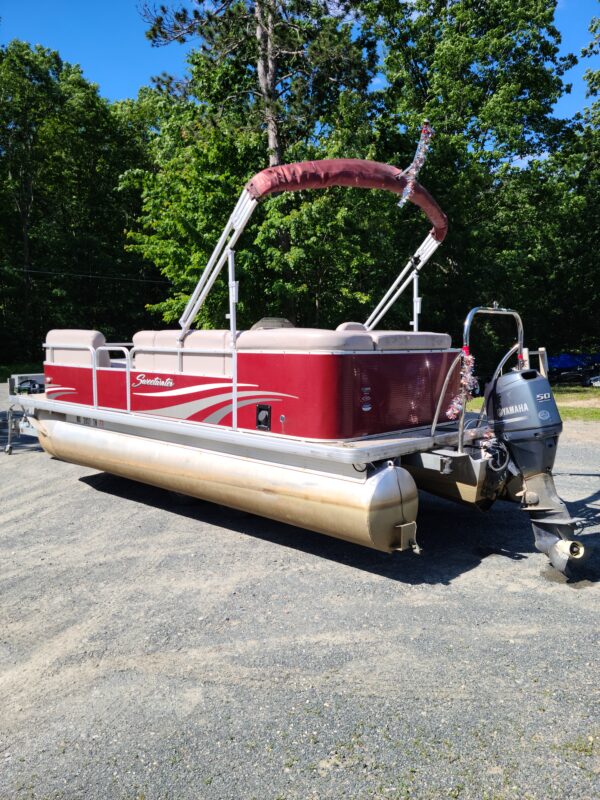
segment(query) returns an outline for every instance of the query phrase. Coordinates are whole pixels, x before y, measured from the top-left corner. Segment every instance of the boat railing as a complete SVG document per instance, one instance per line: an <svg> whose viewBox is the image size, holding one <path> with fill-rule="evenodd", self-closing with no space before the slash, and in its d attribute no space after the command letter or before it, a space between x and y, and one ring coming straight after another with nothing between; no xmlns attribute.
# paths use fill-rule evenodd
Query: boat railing
<svg viewBox="0 0 600 800"><path fill-rule="evenodd" d="M518 313L513 310L499 307L496 303L491 307L476 307L471 310L465 319L463 331L463 347L448 369L438 400L430 434L433 437L437 428L444 400L451 377L458 365L464 366L464 360L470 353L469 347L471 326L476 315L482 314L493 315L506 315L511 316L515 319L517 326L517 340L502 357L495 370L490 382L493 384L502 373L504 368L512 356L517 355L517 370L530 369L530 356L537 356L539 364L539 373L546 378L548 374L548 362L546 349L541 347L534 351L524 347L524 331L522 321ZM464 444L464 434L466 407L468 399L468 388L462 384L461 389L461 410L459 414L459 452L461 452ZM486 413L485 400L476 419L475 429L480 427Z"/></svg>
<svg viewBox="0 0 600 800"><path fill-rule="evenodd" d="M50 343L45 342L42 347L49 353L51 361L54 362L54 351L59 350L81 351L89 353L92 370L92 395L94 408L99 408L98 397L98 370L105 369L99 365L99 353L104 352L119 352L124 354L126 386L126 411L131 413L131 372L136 371L134 359L138 353L155 354L177 354L177 369L174 374L183 374L183 357L197 355L223 355L232 357L232 364L233 418L233 428L237 428L237 349L234 344L228 348L195 348L147 346L133 346L133 343L109 343L95 348L90 345L80 345L69 343L54 342ZM84 366L82 365L68 365L72 366Z"/></svg>
<svg viewBox="0 0 600 800"><path fill-rule="evenodd" d="M54 350L61 350L82 351L89 352L92 370L93 407L98 408L97 397L97 361L96 348L90 345L77 345L69 343L50 343L44 342L43 347L47 354L49 350L52 363L54 363ZM71 366L79 366L77 365L68 365Z"/></svg>
<svg viewBox="0 0 600 800"><path fill-rule="evenodd" d="M233 404L232 413L232 425L233 429L237 429L237 403L238 395L237 372L237 349L235 345L235 337L232 338L233 343L231 347L227 348L193 348L171 347L137 346L133 347L129 352L129 358L132 360L135 355L139 353L154 354L152 353L177 354L177 374L183 374L183 357L193 355L218 355L231 356L232 361L231 368L232 392L232 400ZM128 410L130 410L131 398L131 384L128 380L127 393Z"/></svg>
<svg viewBox="0 0 600 800"><path fill-rule="evenodd" d="M491 307L475 307L468 312L463 327L463 345L462 350L463 360L470 355L470 335L473 322L477 315L506 316L512 316L516 323L517 329L517 342L509 350L501 360L492 380L494 380L513 353L517 354L517 370L521 371L524 367L523 355L524 345L524 329L520 315L515 310L501 307L495 301ZM459 431L458 444L459 452L463 453L466 405L468 398L468 388L465 381L461 381L461 410L459 418ZM481 420L486 409L482 409L484 413L480 413Z"/></svg>
<svg viewBox="0 0 600 800"><path fill-rule="evenodd" d="M98 390L97 371L103 368L98 365L99 352L119 352L124 353L126 381L126 410L131 414L131 372L135 371L134 358L136 354L172 353L177 355L177 374L183 374L183 357L191 355L230 355L232 359L231 374L233 398L232 427L234 431L237 427L237 351L235 329L235 306L237 299L232 291L229 316L232 333L232 345L228 348L196 348L145 346L134 346L130 343L111 343L95 348L90 345L76 345L69 343L44 343L43 347L50 352L52 360L54 350L86 351L90 353L92 369L93 407L98 408ZM537 356L539 360L539 370L542 375L547 376L548 372L547 352L544 347L532 352L523 346L523 327L519 314L509 309L502 309L495 306L491 308L478 307L471 310L465 321L463 347L452 362L446 374L438 399L429 435L434 436L438 426L443 404L451 378L459 364L463 365L464 357L469 354L469 336L471 324L476 314L508 314L517 318L518 340L504 355L498 364L492 378L492 382L496 380L511 357L516 353L518 360L518 369L529 369L531 356ZM462 404L459 420L459 450L462 452L467 399L466 388L462 387ZM475 427L479 428L485 415L485 403L478 416ZM230 282L234 283L233 264L230 256Z"/></svg>
<svg viewBox="0 0 600 800"><path fill-rule="evenodd" d="M124 353L125 357L126 383L126 408L129 413L131 410L131 383L130 379L131 369L131 358L130 351L126 343L109 343L106 345L96 348L94 358L94 370L93 374L94 388L94 396L97 404L97 382L98 356L100 352L114 352L116 351Z"/></svg>
<svg viewBox="0 0 600 800"><path fill-rule="evenodd" d="M444 400L451 377L458 364L462 362L463 355L462 351L457 354L447 372L438 400L434 417L431 425L430 436L433 437L435 433L438 424L439 418Z"/></svg>

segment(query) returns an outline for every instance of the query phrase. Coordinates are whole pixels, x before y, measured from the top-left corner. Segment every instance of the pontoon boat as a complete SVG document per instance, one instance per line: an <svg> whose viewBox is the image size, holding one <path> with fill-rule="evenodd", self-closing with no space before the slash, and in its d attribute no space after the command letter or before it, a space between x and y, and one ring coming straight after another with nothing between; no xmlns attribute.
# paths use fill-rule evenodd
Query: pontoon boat
<svg viewBox="0 0 600 800"><path fill-rule="evenodd" d="M253 513L385 551L417 549L418 488L487 509L497 498L518 502L531 518L537 547L561 570L583 555L583 546L571 538L576 524L555 491L551 470L562 425L547 379L542 349L539 370L531 368L518 313L498 307L473 309L466 317L462 347L452 347L450 335L419 331L418 274L447 235L447 218L431 195L401 169L370 161L343 159L290 164L262 170L247 184L181 317L179 330L138 331L129 344L110 343L96 330L51 330L45 339L44 393L20 394L15 379L11 384L11 401L25 410L25 424L34 426L44 450L58 458ZM266 318L248 330L238 331L236 319L235 245L261 198L276 192L321 189L334 186L379 189L406 196L421 208L434 226L365 323L344 321L333 330L294 327L288 320ZM502 359L486 389L485 408L478 416L465 413L471 377L469 343L472 322L478 314L511 315L517 323L516 343ZM228 267L229 327L221 330L192 330L192 324L222 269ZM380 321L408 286L414 289L412 330L384 330Z"/></svg>

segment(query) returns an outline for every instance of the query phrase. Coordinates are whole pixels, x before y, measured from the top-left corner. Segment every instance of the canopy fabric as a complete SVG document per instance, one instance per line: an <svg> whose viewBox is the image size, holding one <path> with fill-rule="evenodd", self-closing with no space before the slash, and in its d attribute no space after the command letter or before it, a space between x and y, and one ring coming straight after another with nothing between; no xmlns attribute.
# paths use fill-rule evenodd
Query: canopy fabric
<svg viewBox="0 0 600 800"><path fill-rule="evenodd" d="M402 194L408 180L401 170L394 166L368 160L350 159L330 159L326 160L301 162L268 168L256 174L247 184L245 188L254 199L258 200L272 193L308 189L323 189L336 186L387 190L396 194ZM439 243L445 238L448 227L448 219L438 204L425 188L416 182L409 200L422 209L433 225L432 234Z"/></svg>

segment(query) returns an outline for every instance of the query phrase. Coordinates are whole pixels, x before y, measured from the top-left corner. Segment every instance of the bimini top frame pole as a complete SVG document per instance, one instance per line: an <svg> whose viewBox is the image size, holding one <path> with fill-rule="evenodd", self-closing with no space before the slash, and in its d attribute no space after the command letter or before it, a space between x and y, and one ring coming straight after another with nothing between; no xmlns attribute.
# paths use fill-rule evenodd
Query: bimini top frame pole
<svg viewBox="0 0 600 800"><path fill-rule="evenodd" d="M255 175L246 185L197 285L180 319L181 331L180 342L184 339L195 317L228 258L227 252L232 250L250 218L258 202L264 197L274 193L312 189L322 189L337 186L386 190L401 195L406 195L407 186L410 191L409 199L423 210L433 225L429 235L398 277L391 288L367 322L367 328L372 328L387 311L445 238L448 226L447 218L433 197L422 186L396 167L372 161L353 159L332 159L317 161L301 162L268 168Z"/></svg>
<svg viewBox="0 0 600 800"><path fill-rule="evenodd" d="M189 300L179 321L182 329L179 341L183 341L204 301L224 265L228 260L228 252L233 250L235 245L251 216L257 204L257 200L252 197L246 189L244 189L206 266L196 287Z"/></svg>
<svg viewBox="0 0 600 800"><path fill-rule="evenodd" d="M368 330L374 329L383 317L395 303L400 296L431 257L441 243L431 232L407 263L385 295L366 321L365 326Z"/></svg>

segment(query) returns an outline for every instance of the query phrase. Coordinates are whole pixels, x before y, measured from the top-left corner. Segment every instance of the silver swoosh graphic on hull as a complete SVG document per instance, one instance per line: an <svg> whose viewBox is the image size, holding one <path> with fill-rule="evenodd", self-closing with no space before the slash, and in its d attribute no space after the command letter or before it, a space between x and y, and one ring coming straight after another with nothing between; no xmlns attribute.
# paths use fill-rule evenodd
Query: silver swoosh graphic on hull
<svg viewBox="0 0 600 800"><path fill-rule="evenodd" d="M58 391L54 391L53 390L51 399L58 399L63 396L72 397L72 396L74 392L72 390L66 391L60 390Z"/></svg>
<svg viewBox="0 0 600 800"><path fill-rule="evenodd" d="M146 413L154 415L172 417L182 419L186 419L194 415L203 410L224 402L232 401L233 397L232 392L228 392L222 394L171 406L146 410L139 413ZM258 395L265 394L264 390L260 392L254 391L248 391L238 392L238 398L251 397ZM290 395L285 393L271 392L270 395L274 397L284 397L297 399L297 396Z"/></svg>
<svg viewBox="0 0 600 800"><path fill-rule="evenodd" d="M225 417L233 411L233 402L227 406L216 411L202 420L202 422L209 424L218 424ZM243 407L257 403L276 402L281 402L281 398L265 397L254 397L253 399L242 401L237 404L238 410Z"/></svg>
<svg viewBox="0 0 600 800"><path fill-rule="evenodd" d="M145 397L168 397L181 396L198 392L224 388L231 389L232 385L231 382L227 383L199 384L192 386L169 390L153 392L133 392L133 394ZM257 384L241 384L240 382L239 386L257 387Z"/></svg>
<svg viewBox="0 0 600 800"><path fill-rule="evenodd" d="M57 399L64 395L69 395L69 396L78 391L75 387L71 387L56 385L48 385L45 389L46 396L47 396L51 399Z"/></svg>

